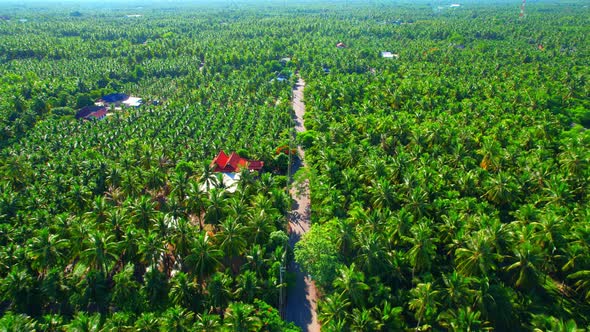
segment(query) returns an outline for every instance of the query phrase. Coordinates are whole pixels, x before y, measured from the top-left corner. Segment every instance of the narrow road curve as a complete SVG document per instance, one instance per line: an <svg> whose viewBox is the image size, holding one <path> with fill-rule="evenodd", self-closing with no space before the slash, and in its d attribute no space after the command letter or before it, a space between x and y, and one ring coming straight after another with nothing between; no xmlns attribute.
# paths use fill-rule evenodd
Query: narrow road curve
<svg viewBox="0 0 590 332"><path fill-rule="evenodd" d="M287 295L286 310L286 320L293 322L304 331L313 332L320 332L320 327L317 317L317 292L313 281L306 275L301 270L297 263L293 262L289 270L295 273L296 277L295 285L289 291ZM293 187L291 189L291 197L294 197L295 202L289 217L290 238L289 242L292 248L310 228L310 202L309 183L303 183L303 190ZM303 98L303 92L305 85L305 81L299 78L297 83L293 89L293 97L292 104L295 114L295 128L297 132L301 132L305 130L303 117L305 112L305 106ZM291 171L293 175L299 168L304 167L304 161L305 151L299 146L296 148L301 159L297 158L295 161Z"/></svg>

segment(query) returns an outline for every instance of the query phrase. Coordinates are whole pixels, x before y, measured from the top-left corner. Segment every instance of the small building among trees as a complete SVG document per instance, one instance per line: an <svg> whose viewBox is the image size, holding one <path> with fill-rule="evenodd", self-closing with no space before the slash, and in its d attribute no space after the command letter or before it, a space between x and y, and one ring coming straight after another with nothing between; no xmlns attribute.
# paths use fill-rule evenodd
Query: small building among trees
<svg viewBox="0 0 590 332"><path fill-rule="evenodd" d="M126 94L122 93L115 93L106 95L97 101L96 105L102 106L106 106L113 105L116 107L124 106L131 107L139 107L143 102L141 98L130 96Z"/></svg>
<svg viewBox="0 0 590 332"><path fill-rule="evenodd" d="M228 156L222 149L212 161L211 166L214 170L214 172L231 173L239 172L240 169L246 168L251 171L260 171L264 165L264 161L250 160L240 157L237 153L233 152Z"/></svg>
<svg viewBox="0 0 590 332"><path fill-rule="evenodd" d="M397 59L399 58L399 54L390 52L391 51L382 51L381 53L381 57L386 58L393 58Z"/></svg>
<svg viewBox="0 0 590 332"><path fill-rule="evenodd" d="M85 106L78 111L75 116L76 119L83 119L87 120L98 119L103 119L106 115L108 111L106 107L104 106Z"/></svg>

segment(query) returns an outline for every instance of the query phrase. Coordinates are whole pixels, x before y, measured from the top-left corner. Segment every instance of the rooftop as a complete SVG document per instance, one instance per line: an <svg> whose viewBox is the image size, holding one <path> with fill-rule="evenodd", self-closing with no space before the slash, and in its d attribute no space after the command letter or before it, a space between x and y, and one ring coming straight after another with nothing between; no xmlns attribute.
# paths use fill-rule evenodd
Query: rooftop
<svg viewBox="0 0 590 332"><path fill-rule="evenodd" d="M125 105L129 107L138 107L143 103L142 98L129 96L129 98L122 102Z"/></svg>
<svg viewBox="0 0 590 332"><path fill-rule="evenodd" d="M264 165L263 161L250 160L240 157L237 153L233 152L228 156L222 149L211 163L211 167L214 167L214 172L233 173L238 172L240 169L245 168L258 171L261 170Z"/></svg>
<svg viewBox="0 0 590 332"><path fill-rule="evenodd" d="M76 119L81 119L100 118L104 117L107 113L107 108L103 106L85 106L78 111L75 116Z"/></svg>
<svg viewBox="0 0 590 332"><path fill-rule="evenodd" d="M383 58L399 58L399 54L394 53L387 51L384 51L380 53Z"/></svg>

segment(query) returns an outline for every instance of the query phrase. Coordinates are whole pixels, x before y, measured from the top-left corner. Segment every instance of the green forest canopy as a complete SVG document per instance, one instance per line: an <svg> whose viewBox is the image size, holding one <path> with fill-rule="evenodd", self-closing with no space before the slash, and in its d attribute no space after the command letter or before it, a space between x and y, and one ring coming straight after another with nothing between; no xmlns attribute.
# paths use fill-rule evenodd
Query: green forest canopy
<svg viewBox="0 0 590 332"><path fill-rule="evenodd" d="M0 7L0 264L0 327L10 330L111 329L298 330L279 318L279 268L294 257L313 277L322 294L318 313L324 330L391 331L415 328L425 330L553 330L589 327L590 272L589 203L590 154L589 13L583 1L529 3L524 19L518 19L518 5L508 1L494 6L470 2L454 9L437 3L365 4L351 1L310 4L269 2L246 6L244 2L203 9L195 7L94 8L89 5L71 8ZM287 166L277 147L288 145L292 129L290 99L296 71L306 80L307 132L300 136L306 148L307 175L311 182L313 228L292 253L287 245L289 198L285 191ZM265 169L258 178L244 171L237 193L227 193L218 182L208 193L201 185L216 180L208 165L220 148L265 161ZM161 103L113 112L104 121L76 121L73 116L79 107L112 92L123 92ZM398 59L380 58L381 50L400 54ZM342 41L348 48L335 48Z"/></svg>

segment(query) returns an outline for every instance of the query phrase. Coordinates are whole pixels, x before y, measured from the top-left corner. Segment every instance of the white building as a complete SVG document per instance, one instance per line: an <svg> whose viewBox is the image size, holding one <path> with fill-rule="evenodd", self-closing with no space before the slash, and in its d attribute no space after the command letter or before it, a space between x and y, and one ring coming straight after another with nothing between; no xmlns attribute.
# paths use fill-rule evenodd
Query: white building
<svg viewBox="0 0 590 332"><path fill-rule="evenodd" d="M397 59L399 58L399 54L396 54L388 51L385 51L381 52L381 57L386 58L393 58Z"/></svg>

